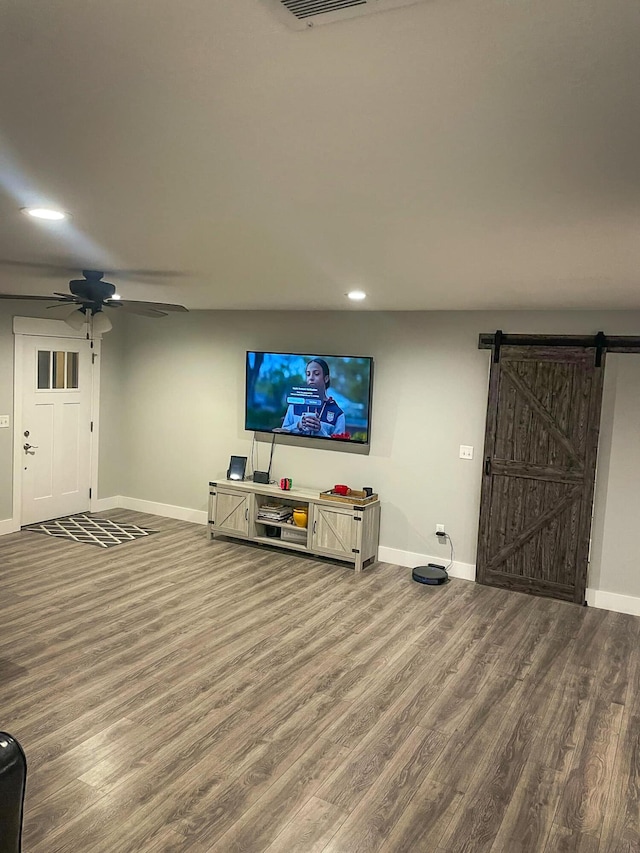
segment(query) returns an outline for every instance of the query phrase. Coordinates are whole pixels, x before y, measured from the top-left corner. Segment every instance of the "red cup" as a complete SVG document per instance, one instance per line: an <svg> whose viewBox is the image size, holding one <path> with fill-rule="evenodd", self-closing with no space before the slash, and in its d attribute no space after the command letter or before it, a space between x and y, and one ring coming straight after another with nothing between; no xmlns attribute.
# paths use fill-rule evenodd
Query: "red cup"
<svg viewBox="0 0 640 853"><path fill-rule="evenodd" d="M350 490L348 486L343 484L334 485L333 491L337 494L344 496L348 494Z"/></svg>

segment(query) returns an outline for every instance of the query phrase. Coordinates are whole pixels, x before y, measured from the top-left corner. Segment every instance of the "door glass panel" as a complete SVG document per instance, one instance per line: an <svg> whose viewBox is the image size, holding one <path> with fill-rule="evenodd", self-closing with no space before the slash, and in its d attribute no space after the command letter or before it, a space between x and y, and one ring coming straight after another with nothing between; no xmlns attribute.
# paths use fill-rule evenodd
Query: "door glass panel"
<svg viewBox="0 0 640 853"><path fill-rule="evenodd" d="M67 352L67 383L66 387L76 389L78 388L78 359L79 355L78 352Z"/></svg>
<svg viewBox="0 0 640 853"><path fill-rule="evenodd" d="M39 350L37 356L37 389L50 389L50 357L51 353L48 351L43 351Z"/></svg>
<svg viewBox="0 0 640 853"><path fill-rule="evenodd" d="M53 383L52 387L55 389L64 389L65 385L65 353L60 351L55 351L53 354Z"/></svg>

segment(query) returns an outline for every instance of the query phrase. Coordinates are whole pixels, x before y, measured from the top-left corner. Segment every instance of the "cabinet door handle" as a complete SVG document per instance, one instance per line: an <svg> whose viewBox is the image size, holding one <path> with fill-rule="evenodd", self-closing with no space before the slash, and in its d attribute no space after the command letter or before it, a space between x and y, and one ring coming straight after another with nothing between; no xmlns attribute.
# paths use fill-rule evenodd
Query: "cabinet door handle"
<svg viewBox="0 0 640 853"><path fill-rule="evenodd" d="M249 521L248 520L248 508L249 507L245 508L245 520Z"/></svg>
<svg viewBox="0 0 640 853"><path fill-rule="evenodd" d="M317 520L314 520L312 532L312 534L315 534L316 532L317 524Z"/></svg>
<svg viewBox="0 0 640 853"><path fill-rule="evenodd" d="M491 457L487 456L485 460L485 474L486 476L490 476L492 472L492 470Z"/></svg>

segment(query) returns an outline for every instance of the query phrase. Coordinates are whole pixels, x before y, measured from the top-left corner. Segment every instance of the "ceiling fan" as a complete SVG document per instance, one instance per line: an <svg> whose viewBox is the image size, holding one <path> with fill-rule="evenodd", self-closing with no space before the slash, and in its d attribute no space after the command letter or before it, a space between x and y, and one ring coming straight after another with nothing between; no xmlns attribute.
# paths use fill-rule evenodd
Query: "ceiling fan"
<svg viewBox="0 0 640 853"><path fill-rule="evenodd" d="M50 309L53 317L61 317L73 328L80 329L86 322L90 321L95 332L107 332L111 327L111 323L104 311L116 310L148 317L162 317L171 312L186 312L188 308L176 304L140 301L122 300L116 293L116 285L104 280L105 272L101 270L82 269L82 279L73 279L69 281L69 294L56 292L51 296L0 293L0 299L54 302ZM0 260L0 265L7 266L24 271L31 270L41 273L59 275L63 272L74 272L73 268L45 263ZM114 270L109 273L119 277L148 278L175 277L182 274L169 271L153 270Z"/></svg>

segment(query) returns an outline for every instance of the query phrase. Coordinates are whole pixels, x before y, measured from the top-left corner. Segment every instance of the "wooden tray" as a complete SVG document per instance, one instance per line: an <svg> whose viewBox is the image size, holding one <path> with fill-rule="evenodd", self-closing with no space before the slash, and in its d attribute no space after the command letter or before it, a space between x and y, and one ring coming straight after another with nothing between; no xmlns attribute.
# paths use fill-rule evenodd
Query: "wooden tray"
<svg viewBox="0 0 640 853"><path fill-rule="evenodd" d="M370 496L366 496L364 491L356 490L350 490L349 494L344 496L329 490L320 492L320 498L324 500L329 500L349 504L355 506L363 506L378 500L378 496L375 492Z"/></svg>

